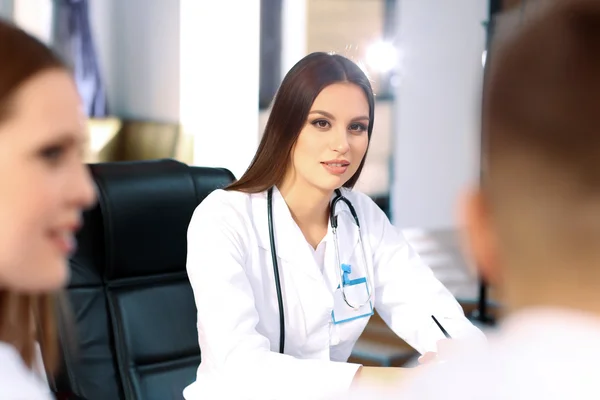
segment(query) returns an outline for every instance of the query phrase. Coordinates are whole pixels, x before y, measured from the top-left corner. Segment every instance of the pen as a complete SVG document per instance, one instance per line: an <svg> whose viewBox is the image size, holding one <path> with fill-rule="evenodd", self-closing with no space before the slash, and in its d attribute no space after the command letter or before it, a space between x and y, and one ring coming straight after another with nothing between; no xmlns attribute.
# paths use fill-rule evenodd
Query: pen
<svg viewBox="0 0 600 400"><path fill-rule="evenodd" d="M444 328L438 321L435 317L435 316L431 315L432 318L436 324L440 329L446 338L451 339L453 339L452 338Z"/></svg>

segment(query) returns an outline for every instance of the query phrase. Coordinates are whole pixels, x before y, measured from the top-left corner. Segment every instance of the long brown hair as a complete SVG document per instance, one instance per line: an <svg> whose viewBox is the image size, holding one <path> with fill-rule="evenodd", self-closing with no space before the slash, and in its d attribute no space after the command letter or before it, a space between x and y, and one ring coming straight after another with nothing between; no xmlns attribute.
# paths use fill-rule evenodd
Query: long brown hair
<svg viewBox="0 0 600 400"><path fill-rule="evenodd" d="M59 352L58 347L55 314L56 309L55 294L40 294L34 295L17 292L7 288L0 288L0 341L11 344L17 349L26 365L32 368L36 357L36 340L40 345L45 368L50 373L54 372L58 365ZM52 69L67 69L66 65L46 46L38 40L10 23L0 19L0 124L10 117L11 101L16 91L27 81L39 73Z"/></svg>
<svg viewBox="0 0 600 400"><path fill-rule="evenodd" d="M292 149L305 123L314 100L325 87L338 82L350 82L360 87L365 93L369 106L369 116L368 137L370 142L374 119L374 97L371 85L365 73L352 61L340 55L317 52L308 55L298 62L286 75L276 95L271 112L266 125L264 133L256 153L248 169L240 179L228 186L226 190L235 190L251 193L261 192L273 186L281 184L289 165ZM351 189L358 180L366 158L366 153L357 171L343 186Z"/></svg>

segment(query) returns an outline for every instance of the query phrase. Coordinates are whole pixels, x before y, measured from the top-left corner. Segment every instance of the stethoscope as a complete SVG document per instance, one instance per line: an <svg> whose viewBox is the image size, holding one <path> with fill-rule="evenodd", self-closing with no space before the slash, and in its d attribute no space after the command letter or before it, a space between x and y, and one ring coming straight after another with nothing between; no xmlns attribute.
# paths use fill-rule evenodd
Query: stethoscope
<svg viewBox="0 0 600 400"><path fill-rule="evenodd" d="M330 205L329 218L333 236L335 250L338 280L339 286L344 302L350 307L356 310L371 302L372 292L368 286L371 279L367 279L367 283L368 299L361 304L357 306L350 303L346 296L344 289L344 283L342 277L342 266L340 262L339 246L337 236L338 219L335 213L336 206L340 201L346 204L353 218L358 230L358 236L365 270L365 274L368 274L366 255L364 247L359 219L355 210L351 202L343 195L339 189L335 189L336 196L332 201ZM269 235L274 276L276 287L280 320L280 341L279 352L284 354L285 328L285 324L283 302L275 242L274 233L272 211L272 194L273 188L270 188L267 193L267 200Z"/></svg>

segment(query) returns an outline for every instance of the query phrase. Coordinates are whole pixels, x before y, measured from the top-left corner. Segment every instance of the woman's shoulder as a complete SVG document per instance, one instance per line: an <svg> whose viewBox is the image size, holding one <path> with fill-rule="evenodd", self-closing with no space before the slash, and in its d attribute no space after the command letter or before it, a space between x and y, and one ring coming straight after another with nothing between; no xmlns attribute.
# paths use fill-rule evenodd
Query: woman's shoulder
<svg viewBox="0 0 600 400"><path fill-rule="evenodd" d="M45 382L43 377L39 376L32 370L27 367L16 350L12 345L0 341L0 398L8 400L24 399L41 400L51 400L51 395L50 390Z"/></svg>
<svg viewBox="0 0 600 400"><path fill-rule="evenodd" d="M249 193L219 189L212 192L196 207L191 220L191 224L196 228L198 224L205 226L210 225L212 229L219 225L224 228L228 227L238 231L244 226L248 226L253 223L255 211L257 208L257 202L265 198L265 193Z"/></svg>
<svg viewBox="0 0 600 400"><path fill-rule="evenodd" d="M360 208L363 213L365 212L382 211L372 198L368 195L360 191L355 189L341 188L342 193L353 205L358 213Z"/></svg>
<svg viewBox="0 0 600 400"><path fill-rule="evenodd" d="M385 212L381 208L370 196L358 190L343 188L341 193L351 202L359 217L367 229L376 231L390 223L389 219Z"/></svg>
<svg viewBox="0 0 600 400"><path fill-rule="evenodd" d="M241 210L250 206L252 199L252 194L236 191L221 189L217 189L210 193L196 208L196 212L211 213L229 212L233 210Z"/></svg>

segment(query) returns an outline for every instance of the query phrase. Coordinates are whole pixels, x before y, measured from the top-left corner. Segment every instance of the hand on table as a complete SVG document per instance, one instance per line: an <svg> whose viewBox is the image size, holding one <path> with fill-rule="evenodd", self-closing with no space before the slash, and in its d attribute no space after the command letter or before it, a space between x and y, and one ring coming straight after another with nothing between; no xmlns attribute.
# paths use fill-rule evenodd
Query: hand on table
<svg viewBox="0 0 600 400"><path fill-rule="evenodd" d="M456 343L451 339L442 339L437 342L437 352L427 352L421 355L418 359L419 364L428 364L438 362L442 362L447 359L449 354L456 345Z"/></svg>

